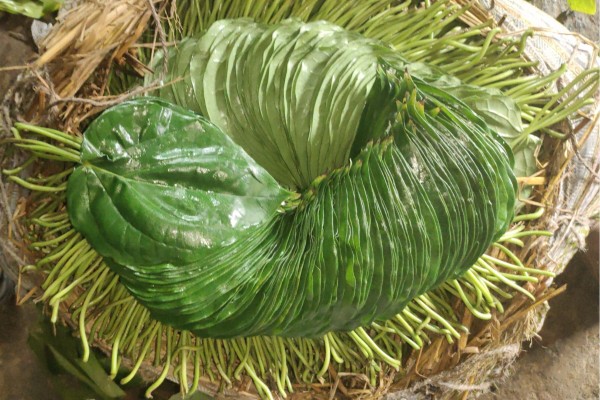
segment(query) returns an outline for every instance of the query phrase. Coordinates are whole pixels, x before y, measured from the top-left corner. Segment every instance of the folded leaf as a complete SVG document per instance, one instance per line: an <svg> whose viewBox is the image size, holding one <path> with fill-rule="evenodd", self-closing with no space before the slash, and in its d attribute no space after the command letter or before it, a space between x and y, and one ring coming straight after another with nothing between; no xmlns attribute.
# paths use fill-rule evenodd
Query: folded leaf
<svg viewBox="0 0 600 400"><path fill-rule="evenodd" d="M86 235L100 253L118 263L133 263L140 265L198 260L202 254L199 250L227 246L243 237L256 226L271 218L288 194L238 146L217 128L202 117L157 99L143 98L108 110L87 128L82 148L81 159L82 165L75 170L69 180L68 191L68 205L73 225Z"/></svg>

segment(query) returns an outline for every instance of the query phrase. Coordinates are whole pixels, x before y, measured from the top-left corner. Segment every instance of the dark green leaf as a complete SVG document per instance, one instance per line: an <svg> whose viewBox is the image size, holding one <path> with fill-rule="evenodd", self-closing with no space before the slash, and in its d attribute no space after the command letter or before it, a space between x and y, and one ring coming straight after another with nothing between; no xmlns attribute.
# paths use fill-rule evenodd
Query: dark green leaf
<svg viewBox="0 0 600 400"><path fill-rule="evenodd" d="M62 326L50 326L45 321L31 332L29 339L30 346L42 361L55 373L67 373L86 386L80 386L71 384L65 384L57 378L57 383L61 383L61 394L67 398L78 399L85 394L86 397L92 396L104 399L116 399L124 397L125 393L109 376L95 355L91 353L88 362L82 361L79 352L79 341L75 338Z"/></svg>
<svg viewBox="0 0 600 400"><path fill-rule="evenodd" d="M77 168L69 179L68 192L68 206L73 225L86 236L100 253L118 263L134 263L138 265L151 265L167 261L176 262L196 260L201 257L200 249L212 249L228 245L243 237L254 227L271 218L288 193L280 188L275 181L242 150L217 128L202 117L156 99L145 98L108 110L87 129L82 147L81 166Z"/></svg>

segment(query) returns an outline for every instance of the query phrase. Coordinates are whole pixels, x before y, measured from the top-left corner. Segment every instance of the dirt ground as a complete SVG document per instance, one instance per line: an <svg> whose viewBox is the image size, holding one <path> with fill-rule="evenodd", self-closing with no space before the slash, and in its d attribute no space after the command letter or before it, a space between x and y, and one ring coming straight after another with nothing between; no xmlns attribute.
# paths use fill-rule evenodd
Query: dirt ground
<svg viewBox="0 0 600 400"><path fill-rule="evenodd" d="M600 351L598 293L598 230L588 240L590 250L575 257L565 273L556 280L558 284L566 283L568 287L566 293L550 301L551 309L539 338L530 344L526 344L523 354L514 367L514 374L505 382L493 388L493 392L482 397L487 400L511 400L530 399L534 400L599 399L599 363ZM36 310L32 305L17 308L10 303L2 303L0 299L0 400L16 399L27 400L60 398L55 392L48 374L41 369L27 344L28 329L36 319ZM25 64L33 55L27 19L0 14L0 67ZM561 16L568 27L583 33L594 40L598 40L598 17L579 16L563 12L566 7L566 1L537 0L536 5L545 7L552 16ZM0 71L0 99L18 72Z"/></svg>
<svg viewBox="0 0 600 400"><path fill-rule="evenodd" d="M589 248L588 253L579 253L571 262L564 273L559 276L556 281L558 285L567 284L567 292L550 301L550 309L539 339L523 346L524 350L520 358L513 367L514 371L506 381L492 388L493 392L480 398L487 400L518 400L522 399L535 400L588 400L600 398L599 360L600 354L599 325L598 246L598 230L588 238Z"/></svg>

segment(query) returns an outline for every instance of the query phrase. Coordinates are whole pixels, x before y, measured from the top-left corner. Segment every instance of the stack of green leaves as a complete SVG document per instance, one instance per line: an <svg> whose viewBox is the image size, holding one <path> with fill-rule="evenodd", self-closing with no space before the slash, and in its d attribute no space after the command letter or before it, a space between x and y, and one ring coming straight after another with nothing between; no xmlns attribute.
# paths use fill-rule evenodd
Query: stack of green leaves
<svg viewBox="0 0 600 400"><path fill-rule="evenodd" d="M270 335L312 337L332 331L347 331L395 316L412 298L464 273L507 228L513 217L516 183L512 169L512 153L501 137L464 103L442 89L406 72L406 61L389 47L325 22L305 23L291 20L270 27L246 20L223 20L214 24L200 38L184 40L167 58L168 71L162 71L165 80L183 79L158 91L159 96L182 107L154 98L142 98L111 108L95 120L85 132L80 164L69 179L67 197L70 220L119 276L124 285L157 321L207 337Z"/></svg>

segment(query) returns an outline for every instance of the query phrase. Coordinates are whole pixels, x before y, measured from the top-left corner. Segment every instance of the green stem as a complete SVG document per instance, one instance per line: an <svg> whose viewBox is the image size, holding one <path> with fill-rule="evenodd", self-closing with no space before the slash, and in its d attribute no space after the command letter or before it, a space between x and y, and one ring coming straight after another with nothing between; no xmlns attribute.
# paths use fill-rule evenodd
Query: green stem
<svg viewBox="0 0 600 400"><path fill-rule="evenodd" d="M72 136L60 131L48 128L41 127L23 123L15 123L15 128L19 130L23 130L39 134L41 135L57 141L78 150L81 148L81 140L77 137Z"/></svg>
<svg viewBox="0 0 600 400"><path fill-rule="evenodd" d="M155 382L146 390L145 395L148 399L152 397L152 392L162 384L166 378L170 369L171 359L171 351L172 329L167 327L167 337L166 341L167 345L166 354L166 359L163 365L163 369L161 373Z"/></svg>

